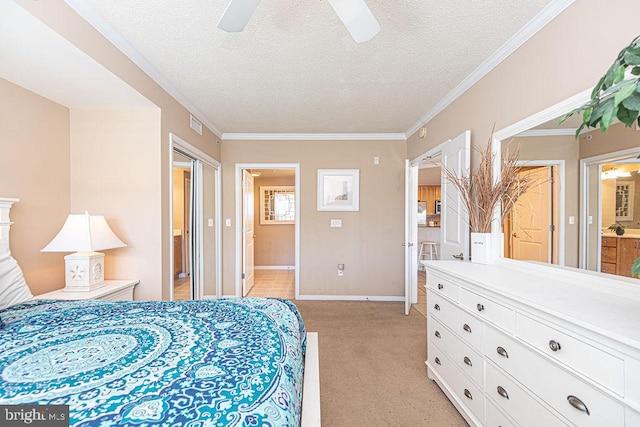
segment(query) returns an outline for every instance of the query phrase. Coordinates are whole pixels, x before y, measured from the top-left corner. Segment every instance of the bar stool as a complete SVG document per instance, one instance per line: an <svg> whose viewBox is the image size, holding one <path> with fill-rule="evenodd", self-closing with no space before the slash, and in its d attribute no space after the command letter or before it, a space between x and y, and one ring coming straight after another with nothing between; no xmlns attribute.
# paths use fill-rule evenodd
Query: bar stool
<svg viewBox="0 0 640 427"><path fill-rule="evenodd" d="M430 260L438 260L437 246L436 242L432 241L422 241L420 243L419 256L419 260L426 260L428 254Z"/></svg>

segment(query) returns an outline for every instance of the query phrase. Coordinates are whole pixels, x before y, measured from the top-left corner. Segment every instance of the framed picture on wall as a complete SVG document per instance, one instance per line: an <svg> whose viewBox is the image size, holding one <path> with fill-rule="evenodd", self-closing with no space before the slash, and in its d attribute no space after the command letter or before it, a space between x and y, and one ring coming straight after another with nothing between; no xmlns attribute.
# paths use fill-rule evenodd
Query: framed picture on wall
<svg viewBox="0 0 640 427"><path fill-rule="evenodd" d="M359 211L359 169L318 169L317 186L317 211Z"/></svg>

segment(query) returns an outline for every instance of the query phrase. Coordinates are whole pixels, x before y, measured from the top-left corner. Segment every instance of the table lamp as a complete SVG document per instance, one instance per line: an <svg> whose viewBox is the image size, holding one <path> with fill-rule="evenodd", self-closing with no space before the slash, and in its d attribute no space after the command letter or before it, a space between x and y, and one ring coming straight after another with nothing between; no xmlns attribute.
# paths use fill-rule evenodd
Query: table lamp
<svg viewBox="0 0 640 427"><path fill-rule="evenodd" d="M127 246L112 232L103 215L90 215L87 211L83 214L70 214L64 224L62 228L51 242L40 251L45 252L76 252L65 256L65 286L64 291L77 291L86 292L94 290L104 285L104 254L94 251L123 247Z"/></svg>

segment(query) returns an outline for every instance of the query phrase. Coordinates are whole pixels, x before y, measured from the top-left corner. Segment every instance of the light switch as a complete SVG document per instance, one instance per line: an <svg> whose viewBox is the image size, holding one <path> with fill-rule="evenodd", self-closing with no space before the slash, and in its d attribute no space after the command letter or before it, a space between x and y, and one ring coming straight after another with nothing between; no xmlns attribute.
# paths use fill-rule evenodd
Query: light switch
<svg viewBox="0 0 640 427"><path fill-rule="evenodd" d="M213 227L214 225L214 219L210 218L208 220L208 225L209 227Z"/></svg>
<svg viewBox="0 0 640 427"><path fill-rule="evenodd" d="M231 227L231 220L230 218L226 218L225 220L225 224L227 227Z"/></svg>
<svg viewBox="0 0 640 427"><path fill-rule="evenodd" d="M569 224L571 225L575 224L575 217L573 216L569 216L568 219Z"/></svg>
<svg viewBox="0 0 640 427"><path fill-rule="evenodd" d="M333 228L338 228L342 227L342 223L341 219L331 219L330 226Z"/></svg>

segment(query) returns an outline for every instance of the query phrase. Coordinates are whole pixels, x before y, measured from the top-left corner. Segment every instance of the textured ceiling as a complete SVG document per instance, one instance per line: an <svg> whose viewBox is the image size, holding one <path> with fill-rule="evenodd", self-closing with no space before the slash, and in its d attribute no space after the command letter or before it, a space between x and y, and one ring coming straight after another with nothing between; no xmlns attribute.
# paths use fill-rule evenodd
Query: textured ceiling
<svg viewBox="0 0 640 427"><path fill-rule="evenodd" d="M217 29L216 25L227 4L227 0L153 1L105 0L84 0L85 4L125 39L163 76L221 133L405 133L460 83L542 10L551 0L514 1L510 0L413 0L399 1L366 0L383 29L371 41L356 45L326 0L263 0L243 32L229 34Z"/></svg>

